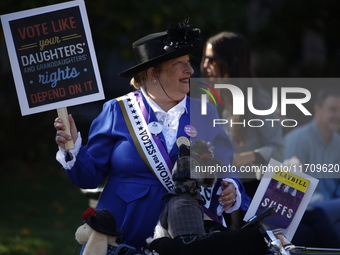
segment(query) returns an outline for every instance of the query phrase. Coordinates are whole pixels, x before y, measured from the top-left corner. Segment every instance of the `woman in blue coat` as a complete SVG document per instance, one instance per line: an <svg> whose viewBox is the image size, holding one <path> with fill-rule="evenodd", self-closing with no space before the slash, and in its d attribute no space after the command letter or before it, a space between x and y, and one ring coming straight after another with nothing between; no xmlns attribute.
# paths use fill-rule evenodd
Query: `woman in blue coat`
<svg viewBox="0 0 340 255"><path fill-rule="evenodd" d="M198 139L209 141L213 144L216 157L227 166L231 164L233 157L233 149L227 134L219 127L213 127L213 120L218 118L216 109L210 104L207 108L208 114L200 115L201 104L200 100L190 98L186 95L189 91L189 80L194 71L190 64L188 55L201 47L200 30L184 21L177 25L171 25L167 31L148 35L133 43L133 48L138 64L118 75L132 79L131 83L137 90L116 99L106 102L101 113L91 124L87 146L83 146L73 118L69 116L71 131L71 137L65 133L65 127L60 118L55 119L55 127L57 131L56 141L59 146L57 158L74 184L82 188L95 188L107 177L107 182L97 205L97 209L105 208L115 215L118 228L123 231L123 241L139 249L145 244L145 239L153 234L159 215L167 201L161 200L162 196L173 188L171 177L172 166L178 157L178 144L192 142ZM245 199L242 186L234 174L228 172L226 178L219 180L212 189L202 189L202 194L205 200L205 209L206 217L221 222L221 213L235 211L241 206L245 207L250 202ZM65 150L65 143L70 140L75 141L75 148L68 151Z"/></svg>

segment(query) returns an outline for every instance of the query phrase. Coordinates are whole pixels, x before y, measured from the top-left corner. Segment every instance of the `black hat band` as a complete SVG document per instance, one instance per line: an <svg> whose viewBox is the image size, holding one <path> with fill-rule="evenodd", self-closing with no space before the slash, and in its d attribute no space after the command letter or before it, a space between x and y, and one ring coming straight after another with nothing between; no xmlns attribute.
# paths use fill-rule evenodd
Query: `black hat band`
<svg viewBox="0 0 340 255"><path fill-rule="evenodd" d="M164 47L163 38L161 37L162 38L157 38L157 40L153 40L149 41L146 43L136 46L134 46L134 53L138 64L146 62L159 56L166 53L166 51L162 48ZM164 34L165 38L166 34Z"/></svg>

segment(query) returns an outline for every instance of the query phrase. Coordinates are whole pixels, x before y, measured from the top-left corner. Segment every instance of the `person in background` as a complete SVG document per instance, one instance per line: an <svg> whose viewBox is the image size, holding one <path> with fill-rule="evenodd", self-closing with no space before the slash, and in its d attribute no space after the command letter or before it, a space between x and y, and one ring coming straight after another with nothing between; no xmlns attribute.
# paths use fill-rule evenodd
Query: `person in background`
<svg viewBox="0 0 340 255"><path fill-rule="evenodd" d="M91 124L87 145L83 146L81 136L71 115L69 116L71 135L65 133L65 126L60 118L56 118L54 125L57 131L55 140L59 147L57 158L72 182L82 188L95 188L106 179L106 183L96 209L106 208L116 217L117 227L123 231L123 239L126 243L139 249L144 245L147 237L152 236L159 216L167 201L160 198L174 187L171 178L171 170L178 157L178 146L182 143L193 142L198 139L210 141L216 150L215 157L222 161L224 165L231 165L233 156L233 148L229 138L222 128L215 128L207 124L217 117L217 110L211 104L208 108L209 114L203 116L193 110L200 108L200 100L188 98L190 76L195 72L190 63L189 55L201 47L200 30L189 24L185 20L177 24L171 24L166 31L150 34L134 42L132 46L138 63L134 66L120 73L120 76L131 79L131 83L136 90L119 98L110 100L104 104L102 112ZM243 187L236 175L230 174L230 178L220 179L208 192L202 189L205 200L204 212L211 219L220 221L222 212L232 212L245 204ZM75 149L65 150L65 143L70 140L75 141Z"/></svg>
<svg viewBox="0 0 340 255"><path fill-rule="evenodd" d="M274 124L264 121L263 127L251 127L247 125L248 120L253 119L276 119L275 113L265 116L255 116L245 106L245 115L233 115L233 100L230 91L226 89L219 89L218 91L224 104L218 108L221 119L227 119L229 123L246 123L244 124L236 124L232 126L228 124L222 126L231 138L234 149L234 156L233 165L237 167L249 165L266 165L271 158L281 160L283 153L283 146L281 125L276 122ZM251 82L251 78L254 77L252 67L250 49L247 42L243 36L232 32L222 32L208 39L204 46L201 64L201 70L202 76L208 79L214 80L222 78L229 79L238 83L234 84L240 88L245 96L247 93L247 88L250 81L253 88L253 102L255 109L269 109L271 106L271 101L267 92L256 83ZM254 172L252 175L245 176L241 179L248 195L253 196L258 186L260 176L256 176ZM244 224L243 220L244 212L240 210L232 214L232 222L229 221L233 228L239 228Z"/></svg>
<svg viewBox="0 0 340 255"><path fill-rule="evenodd" d="M340 127L340 91L337 89L330 89L326 88L319 91L316 97L314 108L314 118L305 125L295 128L285 135L284 140L285 149L284 152L284 159L289 159L295 156L299 159L301 165L305 167L309 164L310 168L304 168L307 173L312 176L319 179L319 182L314 199L315 201L325 201L340 197L340 183L339 174L333 174L327 171L317 171L312 167L317 167L317 164L326 164L332 166L340 165L340 152L339 148L340 140L340 136L337 132Z"/></svg>
<svg viewBox="0 0 340 255"><path fill-rule="evenodd" d="M292 130L285 135L284 140L285 149L284 152L284 159L289 161L292 158L297 158L304 172L314 177L319 179L319 183L308 209L303 216L302 221L293 240L298 245L318 245L322 247L340 248L340 173L333 168L340 166L340 149L339 151L340 137L338 131L340 127L340 90L333 88L325 88L318 91L314 106L314 118L309 122ZM321 172L317 170L318 166L325 166Z"/></svg>

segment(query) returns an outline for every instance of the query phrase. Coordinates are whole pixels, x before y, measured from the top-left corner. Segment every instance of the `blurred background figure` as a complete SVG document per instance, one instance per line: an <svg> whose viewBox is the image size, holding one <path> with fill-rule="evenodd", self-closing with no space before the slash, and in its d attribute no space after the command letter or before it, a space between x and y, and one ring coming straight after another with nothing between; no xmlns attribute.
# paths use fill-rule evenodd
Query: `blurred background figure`
<svg viewBox="0 0 340 255"><path fill-rule="evenodd" d="M319 179L319 183L315 193L312 198L310 205L305 214L294 238L293 242L298 245L311 245L323 247L340 247L340 175L336 168L339 168L340 162L340 149L339 151L340 137L338 131L340 127L340 90L332 88L326 88L318 90L314 106L314 118L309 122L299 127L295 128L285 135L284 140L285 149L284 152L284 159L289 160L294 157L298 158L302 167L307 174ZM318 166L326 167L319 171Z"/></svg>
<svg viewBox="0 0 340 255"><path fill-rule="evenodd" d="M233 165L237 167L248 165L256 165L267 164L270 158L281 160L283 152L282 129L280 124L276 123L266 122L265 119L276 119L275 113L265 116L256 116L246 107L244 115L233 115L233 100L231 92L227 89L219 89L219 93L223 101L223 105L218 107L220 118L228 120L228 123L243 123L245 124L223 125L223 127L231 138L235 151ZM232 32L221 32L208 39L204 46L201 64L201 72L203 77L211 79L228 78L237 81L237 85L242 91L244 95L247 95L247 88L250 82L253 89L253 102L254 108L262 110L271 108L271 99L267 91L258 84L251 81L254 76L252 68L250 49L247 42L243 36ZM254 172L252 175L240 176L248 195L253 197L259 183L260 175L256 176ZM244 224L243 220L244 212L240 211L234 212L227 221L231 228L239 228ZM263 120L264 125L260 128L248 126L247 124L249 119L259 119Z"/></svg>
<svg viewBox="0 0 340 255"><path fill-rule="evenodd" d="M332 177L339 177L339 174L335 175L331 173L337 171L334 168L333 171L316 171L317 164L327 164L330 170L331 166L339 166L340 162L340 153L339 148L340 140L340 136L337 132L340 127L340 91L336 89L327 89L319 90L314 107L314 117L310 122L291 131L284 137L284 143L285 147L284 154L284 159L288 159L293 157L297 157L304 168L307 164L311 167L305 168L309 175L319 179L319 184L312 202L325 201L340 197L340 185L339 178Z"/></svg>

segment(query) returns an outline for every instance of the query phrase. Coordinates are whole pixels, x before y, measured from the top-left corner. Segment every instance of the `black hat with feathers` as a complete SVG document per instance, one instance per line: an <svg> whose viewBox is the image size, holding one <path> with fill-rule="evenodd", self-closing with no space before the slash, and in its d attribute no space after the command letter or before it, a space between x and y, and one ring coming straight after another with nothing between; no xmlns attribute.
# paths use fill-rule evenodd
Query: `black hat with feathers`
<svg viewBox="0 0 340 255"><path fill-rule="evenodd" d="M144 70L175 58L191 54L199 49L202 45L201 30L188 23L190 19L185 19L177 24L171 24L166 31L150 34L141 38L133 43L132 45L135 57L138 64L120 73L119 76L127 78L131 78Z"/></svg>

